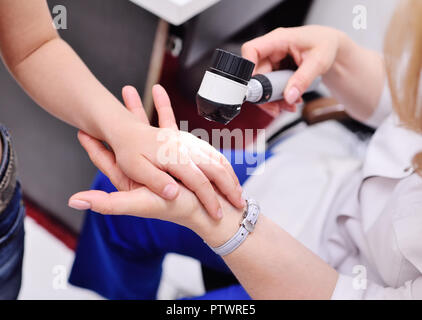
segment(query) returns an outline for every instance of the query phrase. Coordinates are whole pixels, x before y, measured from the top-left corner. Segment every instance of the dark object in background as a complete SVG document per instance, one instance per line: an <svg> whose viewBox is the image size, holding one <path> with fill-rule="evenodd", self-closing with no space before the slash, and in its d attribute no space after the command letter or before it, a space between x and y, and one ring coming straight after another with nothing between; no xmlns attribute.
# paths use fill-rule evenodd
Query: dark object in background
<svg viewBox="0 0 422 320"><path fill-rule="evenodd" d="M203 279L205 290L206 292L226 287L233 285L239 284L239 282L235 276L231 273L223 273L207 267L202 264L201 268Z"/></svg>

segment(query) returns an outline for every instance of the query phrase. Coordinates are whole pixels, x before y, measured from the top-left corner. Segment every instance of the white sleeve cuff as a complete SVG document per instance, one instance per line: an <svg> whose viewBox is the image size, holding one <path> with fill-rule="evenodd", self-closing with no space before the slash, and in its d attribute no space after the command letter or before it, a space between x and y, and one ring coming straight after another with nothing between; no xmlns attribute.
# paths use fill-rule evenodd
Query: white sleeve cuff
<svg viewBox="0 0 422 320"><path fill-rule="evenodd" d="M354 284L354 278L340 274L338 278L337 283L335 289L331 298L331 300L359 300L363 299L364 289L360 289L356 288L356 284Z"/></svg>
<svg viewBox="0 0 422 320"><path fill-rule="evenodd" d="M412 281L407 281L403 286L396 288L388 287L384 287L369 281L362 282L363 279L343 275L339 275L335 289L331 298L333 300L398 300L421 299L422 293L422 277Z"/></svg>

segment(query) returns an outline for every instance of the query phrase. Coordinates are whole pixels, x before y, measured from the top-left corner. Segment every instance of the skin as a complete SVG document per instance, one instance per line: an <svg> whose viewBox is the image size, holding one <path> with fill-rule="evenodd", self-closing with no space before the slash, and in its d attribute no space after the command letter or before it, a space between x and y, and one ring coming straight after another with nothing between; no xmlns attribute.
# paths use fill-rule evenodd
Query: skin
<svg viewBox="0 0 422 320"><path fill-rule="evenodd" d="M152 127L136 118L98 81L68 44L61 39L52 24L52 19L45 0L0 0L0 52L3 60L11 73L29 96L50 114L108 144L114 151L116 163L126 176L146 186L158 195L168 200L175 199L180 191L176 178L196 194L209 213L216 219L220 219L222 212L214 186L222 192L235 206L240 207L244 204L239 183L230 165L224 157L209 145L191 135L171 128L163 133L163 129ZM176 161L164 163L159 157L161 149L167 147L168 142L175 156ZM78 209L83 209L88 204L79 203Z"/></svg>
<svg viewBox="0 0 422 320"><path fill-rule="evenodd" d="M243 46L243 55L257 63L257 72L270 71L288 53L293 54L300 67L286 88L286 93L293 87L297 88L300 94L318 76L323 75L324 81L338 98L340 102L346 104L350 113L358 119L366 119L374 112L384 84L384 75L382 59L378 55L357 46L343 34L335 30L323 27L312 26L288 30L278 29L267 35L249 42ZM262 215L259 219L254 231L238 249L223 258L226 263L253 299L329 299L332 295L338 279L338 272L315 255L271 220ZM237 231L243 210L234 207L222 197L218 196L224 212L224 217L219 221L213 220L208 216L194 194L182 186L178 197L172 202L163 200L141 185L134 185L125 191L108 194L100 191L81 192L72 196L68 202L79 201L89 202L94 211L105 214L127 214L135 216L160 219L174 222L189 228L198 234L205 242L214 247L222 245ZM91 157L94 163L108 163L104 171L115 184L126 181L123 174L113 162L114 153L102 147L99 141L85 134L80 134L80 141ZM174 122L169 105L158 103L159 96L167 96L163 88L155 88L154 95L159 116L166 125ZM128 107L133 113L135 109L142 110L141 106L139 102ZM123 89L123 96L136 95L133 90ZM283 108L285 101L276 107ZM289 102L295 103L297 96ZM134 101L126 97L125 101Z"/></svg>
<svg viewBox="0 0 422 320"><path fill-rule="evenodd" d="M288 55L292 56L298 66L298 69L288 83L284 91L285 100L271 103L261 106L269 112L277 114L282 110L294 110L297 103L304 92L317 77L322 76L323 82L331 92L332 96L345 106L349 115L360 121L367 120L373 113L378 104L386 78L384 62L381 55L376 52L360 47L342 32L331 28L320 26L305 26L296 28L279 28L265 35L245 43L242 47L242 55L256 64L255 73L266 73L277 69L280 61Z"/></svg>
<svg viewBox="0 0 422 320"><path fill-rule="evenodd" d="M255 230L239 248L232 253L224 257L225 261L252 297L256 299L329 299L334 289L337 279L337 272L326 264L268 218L261 216ZM80 131L79 140L95 164L102 165L101 169L111 180L114 185L120 185L124 192L107 193L99 191L89 191L76 194L69 201L70 205L73 201L88 201L94 211L106 214L124 214L170 221L187 227L194 231L213 247L219 246L225 242L236 232L244 210L235 208L223 197L218 197L224 211L224 217L218 222L210 218L194 194L182 186L177 199L171 202L162 199L143 186L128 180L115 164L113 153L105 148L99 141ZM155 86L153 94L161 124L165 126L175 126L175 121L167 95L163 87ZM138 95L134 88L125 87L122 93L128 109L137 114L143 121L147 121ZM312 267L313 273L307 272ZM250 274L257 275L253 279Z"/></svg>

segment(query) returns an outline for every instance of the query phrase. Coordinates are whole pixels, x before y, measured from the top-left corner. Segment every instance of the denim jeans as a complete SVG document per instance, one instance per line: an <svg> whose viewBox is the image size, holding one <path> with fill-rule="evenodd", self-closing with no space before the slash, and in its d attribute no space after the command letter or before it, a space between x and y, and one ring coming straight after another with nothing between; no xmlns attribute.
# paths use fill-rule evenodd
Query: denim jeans
<svg viewBox="0 0 422 320"><path fill-rule="evenodd" d="M0 300L11 299L16 299L20 290L22 274L22 267L24 247L24 227L23 223L25 212L22 200L21 188L19 184L16 180L16 160L11 145L10 138L6 129L0 125L0 137L3 149L0 165Z"/></svg>

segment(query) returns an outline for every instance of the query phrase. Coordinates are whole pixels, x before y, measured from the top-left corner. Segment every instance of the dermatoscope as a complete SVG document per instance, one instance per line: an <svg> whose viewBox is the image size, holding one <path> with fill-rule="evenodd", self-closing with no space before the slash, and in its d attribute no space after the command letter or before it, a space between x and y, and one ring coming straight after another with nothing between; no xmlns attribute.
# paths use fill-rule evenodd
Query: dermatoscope
<svg viewBox="0 0 422 320"><path fill-rule="evenodd" d="M264 74L258 74L252 77L255 64L248 60L224 50L218 49L214 53L211 64L204 76L199 90L196 97L198 113L206 119L224 124L228 123L232 120L240 113L243 103L247 101L256 104L262 104L283 99L283 92L288 82L294 71L288 70L282 70ZM306 92L314 91L319 85L320 79L316 79Z"/></svg>

